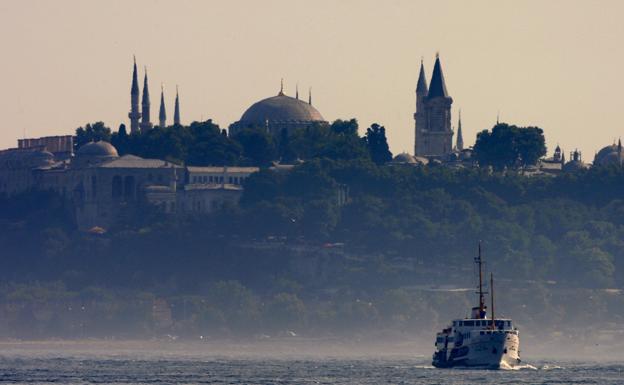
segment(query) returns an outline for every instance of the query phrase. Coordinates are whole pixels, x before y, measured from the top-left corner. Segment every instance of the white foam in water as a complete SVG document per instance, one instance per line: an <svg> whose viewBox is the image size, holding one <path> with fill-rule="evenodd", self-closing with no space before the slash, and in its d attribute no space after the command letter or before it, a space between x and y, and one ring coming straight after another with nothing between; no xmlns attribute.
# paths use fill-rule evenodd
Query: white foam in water
<svg viewBox="0 0 624 385"><path fill-rule="evenodd" d="M501 362L500 369L505 370L528 370L526 369L533 370L538 370L538 368L532 365L528 364L519 365L511 366L509 365L505 362Z"/></svg>

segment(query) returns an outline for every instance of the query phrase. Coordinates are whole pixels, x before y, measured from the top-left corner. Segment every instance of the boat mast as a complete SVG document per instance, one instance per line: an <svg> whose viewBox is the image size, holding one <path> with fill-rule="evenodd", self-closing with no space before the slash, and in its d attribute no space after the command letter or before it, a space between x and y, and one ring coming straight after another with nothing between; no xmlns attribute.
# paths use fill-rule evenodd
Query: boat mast
<svg viewBox="0 0 624 385"><path fill-rule="evenodd" d="M495 322L494 303L494 290L493 277L493 273L491 273L490 285L491 305L491 310L492 316L491 314L492 324L492 329L495 329Z"/></svg>
<svg viewBox="0 0 624 385"><path fill-rule="evenodd" d="M481 241L479 241L478 250L478 256L475 260L478 266L479 272L479 292L478 290L479 298L479 318L483 317L485 313L485 305L484 300L483 281L482 264L481 249Z"/></svg>

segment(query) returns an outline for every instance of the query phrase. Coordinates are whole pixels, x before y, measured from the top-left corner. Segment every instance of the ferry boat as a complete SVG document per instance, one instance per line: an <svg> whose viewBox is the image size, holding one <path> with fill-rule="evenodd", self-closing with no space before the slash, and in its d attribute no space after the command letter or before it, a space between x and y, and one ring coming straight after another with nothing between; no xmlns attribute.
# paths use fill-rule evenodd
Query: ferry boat
<svg viewBox="0 0 624 385"><path fill-rule="evenodd" d="M472 308L471 318L457 319L453 320L450 326L437 333L435 344L436 350L433 356L432 365L438 368L463 367L472 367L492 369L507 368L512 368L521 362L519 355L519 330L515 328L511 319L501 318L496 319L494 315L494 303L493 274L490 278L491 318L487 316L484 298L485 292L483 288L483 276L481 250L480 242L478 256L474 260L478 267L479 277L478 293L479 297L479 306Z"/></svg>

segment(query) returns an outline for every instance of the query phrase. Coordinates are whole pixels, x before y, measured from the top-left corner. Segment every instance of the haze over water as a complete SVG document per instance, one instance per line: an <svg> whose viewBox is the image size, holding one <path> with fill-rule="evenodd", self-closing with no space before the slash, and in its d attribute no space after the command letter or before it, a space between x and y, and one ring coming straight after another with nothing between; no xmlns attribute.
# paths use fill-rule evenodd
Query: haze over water
<svg viewBox="0 0 624 385"><path fill-rule="evenodd" d="M557 383L594 384L620 384L624 368L621 363L607 362L535 359L515 370L490 371L453 369L439 370L432 367L428 356L414 355L402 351L393 353L384 349L348 351L348 348L302 349L297 353L291 348L264 345L267 351L262 351L262 346L243 344L229 346L158 343L153 341L145 343L97 343L89 342L4 345L0 360L1 379L3 383L73 384L96 383L124 384L165 383L258 384L429 384L433 383L454 384L552 384Z"/></svg>

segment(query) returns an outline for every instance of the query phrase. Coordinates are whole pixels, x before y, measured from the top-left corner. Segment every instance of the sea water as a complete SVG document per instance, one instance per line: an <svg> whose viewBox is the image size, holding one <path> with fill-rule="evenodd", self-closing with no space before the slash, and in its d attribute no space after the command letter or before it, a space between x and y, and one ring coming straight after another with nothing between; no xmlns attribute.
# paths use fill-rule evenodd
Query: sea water
<svg viewBox="0 0 624 385"><path fill-rule="evenodd" d="M71 355L48 353L44 355L4 354L0 357L0 382L8 384L90 384L321 384L527 384L624 384L624 364L569 361L562 362L543 360L529 361L521 366L510 370L434 369L426 357L381 359L367 358L317 358L311 359L206 357L202 358L149 355L145 358L134 355L100 355L96 353Z"/></svg>

